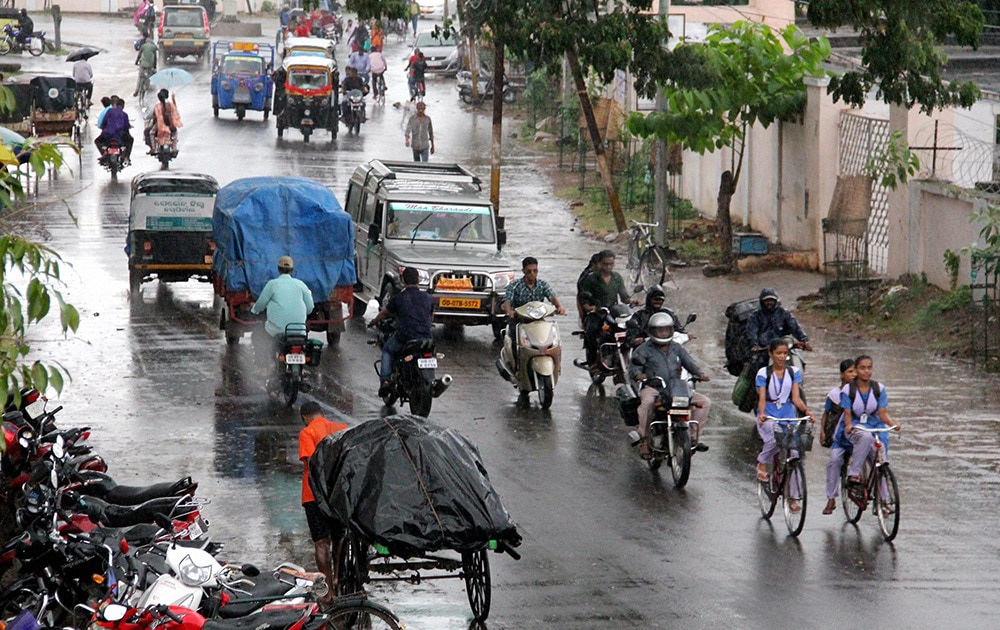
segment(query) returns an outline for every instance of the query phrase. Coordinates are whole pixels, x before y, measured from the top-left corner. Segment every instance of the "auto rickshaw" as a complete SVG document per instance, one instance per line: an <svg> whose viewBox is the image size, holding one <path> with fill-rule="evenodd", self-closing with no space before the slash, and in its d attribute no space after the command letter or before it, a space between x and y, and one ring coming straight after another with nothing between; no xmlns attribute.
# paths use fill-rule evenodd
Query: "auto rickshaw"
<svg viewBox="0 0 1000 630"><path fill-rule="evenodd" d="M133 179L126 246L131 295L138 298L141 284L154 276L163 282L181 282L194 278L209 282L214 249L212 213L219 185L213 177L197 173L165 172L161 171L142 174Z"/></svg>
<svg viewBox="0 0 1000 630"><path fill-rule="evenodd" d="M212 64L213 72L211 82L212 103L214 116L218 118L220 109L234 109L238 120L242 120L247 110L262 111L265 121L272 107L273 84L270 73L274 63L274 47L269 44L261 44L249 42L216 41L212 47Z"/></svg>
<svg viewBox="0 0 1000 630"><path fill-rule="evenodd" d="M275 107L277 135L282 139L285 128L298 128L302 133L304 142L308 142L313 130L328 130L331 134L331 140L337 138L339 121L339 98L337 66L335 60L306 55L285 57L280 71L284 79L284 88L275 98Z"/></svg>
<svg viewBox="0 0 1000 630"><path fill-rule="evenodd" d="M283 49L283 55L285 58L295 55L309 55L323 57L330 59L335 59L334 41L328 39L311 37L291 37L286 40Z"/></svg>

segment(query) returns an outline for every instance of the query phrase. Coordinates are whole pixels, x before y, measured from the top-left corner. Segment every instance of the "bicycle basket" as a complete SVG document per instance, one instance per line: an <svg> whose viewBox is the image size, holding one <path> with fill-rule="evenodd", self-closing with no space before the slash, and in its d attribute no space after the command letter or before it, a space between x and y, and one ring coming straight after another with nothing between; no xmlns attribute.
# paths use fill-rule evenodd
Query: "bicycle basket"
<svg viewBox="0 0 1000 630"><path fill-rule="evenodd" d="M774 431L775 442L780 448L801 451L799 452L811 451L813 442L813 435L811 427L806 424L800 424L798 429L792 426L786 426L781 424L777 424Z"/></svg>

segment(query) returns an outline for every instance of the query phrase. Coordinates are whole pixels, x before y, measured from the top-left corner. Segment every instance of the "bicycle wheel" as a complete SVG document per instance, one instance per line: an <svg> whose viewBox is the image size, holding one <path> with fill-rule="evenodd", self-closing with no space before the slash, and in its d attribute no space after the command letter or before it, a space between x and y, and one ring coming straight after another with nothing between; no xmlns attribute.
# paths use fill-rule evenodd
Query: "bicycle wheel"
<svg viewBox="0 0 1000 630"><path fill-rule="evenodd" d="M642 288L646 289L655 285L662 285L666 274L666 255L662 248L655 245L646 248L641 255L636 283Z"/></svg>
<svg viewBox="0 0 1000 630"><path fill-rule="evenodd" d="M898 489L894 475L888 465L884 464L876 470L876 489L874 501L878 521L885 540L890 543L895 537L898 531L900 515L900 509Z"/></svg>
<svg viewBox="0 0 1000 630"><path fill-rule="evenodd" d="M859 520L863 512L863 508L855 503L849 496L849 486L847 470L847 465L846 461L841 471L841 502L846 518L849 523L856 524ZM862 479L868 476L863 474Z"/></svg>
<svg viewBox="0 0 1000 630"><path fill-rule="evenodd" d="M629 242L626 264L626 267L629 272L628 277L630 283L634 286L639 283L640 273L640 257L641 253L639 245L639 233L635 231Z"/></svg>
<svg viewBox="0 0 1000 630"><path fill-rule="evenodd" d="M368 576L367 544L359 540L352 534L348 534L341 544L337 575L337 590L336 595L342 596L362 592Z"/></svg>
<svg viewBox="0 0 1000 630"><path fill-rule="evenodd" d="M783 485L783 498L785 522L791 536L798 536L803 528L807 510L807 493L805 473L800 460L789 461ZM797 502L798 511L793 511L793 502Z"/></svg>
<svg viewBox="0 0 1000 630"><path fill-rule="evenodd" d="M772 468L771 477L769 481L758 481L757 491L760 510L764 519L770 519L775 509L779 492L779 485L773 480L778 466Z"/></svg>
<svg viewBox="0 0 1000 630"><path fill-rule="evenodd" d="M395 615L383 607L367 601L362 601L339 605L335 603L332 608L327 611L328 619L326 628L333 630L361 629L380 630L401 630L402 627Z"/></svg>
<svg viewBox="0 0 1000 630"><path fill-rule="evenodd" d="M691 459L691 440L689 430L677 430L672 437L671 442L671 470L675 487L679 488L683 488L686 484L689 478Z"/></svg>
<svg viewBox="0 0 1000 630"><path fill-rule="evenodd" d="M488 618L491 604L491 579L488 553L485 549L475 552L466 552L462 553L463 575L466 586L467 596L475 621L483 622Z"/></svg>

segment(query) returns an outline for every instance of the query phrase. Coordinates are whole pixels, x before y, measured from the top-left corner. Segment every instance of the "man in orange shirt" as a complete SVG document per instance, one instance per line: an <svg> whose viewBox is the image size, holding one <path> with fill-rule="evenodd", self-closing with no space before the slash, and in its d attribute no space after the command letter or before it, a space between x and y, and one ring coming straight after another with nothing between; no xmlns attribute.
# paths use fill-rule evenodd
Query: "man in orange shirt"
<svg viewBox="0 0 1000 630"><path fill-rule="evenodd" d="M303 462L304 468L302 484L302 504L305 511L310 534L315 546L315 557L318 570L323 573L332 592L334 588L332 573L332 538L328 520L319 508L309 485L309 460L320 442L329 435L348 428L346 424L329 421L322 414L319 404L313 401L308 401L300 406L300 414L306 427L299 432L299 459Z"/></svg>

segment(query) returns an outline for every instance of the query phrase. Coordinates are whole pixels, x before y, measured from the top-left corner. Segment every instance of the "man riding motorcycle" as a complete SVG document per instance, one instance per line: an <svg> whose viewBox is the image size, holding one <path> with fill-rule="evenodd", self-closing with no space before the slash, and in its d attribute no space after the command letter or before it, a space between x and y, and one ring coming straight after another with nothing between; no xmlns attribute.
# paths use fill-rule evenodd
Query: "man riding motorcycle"
<svg viewBox="0 0 1000 630"><path fill-rule="evenodd" d="M681 378L681 366L701 381L710 381L709 376L702 371L683 347L672 340L674 332L674 319L669 313L652 314L648 323L649 338L632 353L630 372L633 379L642 383L638 411L639 423L637 429L640 439L640 454L645 460L651 456L646 429L655 404L660 394L658 387L647 383L655 377L662 378L667 392L671 390L670 381ZM711 403L707 396L697 392L691 392L692 420L697 422L697 434L692 434L692 441L697 443L696 451L708 451L708 446L701 443L698 435L706 424Z"/></svg>
<svg viewBox="0 0 1000 630"><path fill-rule="evenodd" d="M360 77L356 68L349 66L345 69L346 75L341 84L341 91L345 96L352 90L359 90L364 93L366 88L364 80ZM341 113L342 119L349 119L350 103L348 98L341 99ZM365 109L364 102L362 99L362 111L361 109L362 123L365 119Z"/></svg>
<svg viewBox="0 0 1000 630"><path fill-rule="evenodd" d="M28 40L34 33L34 25L32 20L28 14L27 10L22 8L19 15L18 20L17 41L26 47L27 47Z"/></svg>
<svg viewBox="0 0 1000 630"><path fill-rule="evenodd" d="M133 143L133 139L129 131L131 126L128 114L124 111L124 102L116 95L112 95L111 100L111 105L100 121L99 126L101 133L94 141L103 159L106 148L113 140L117 140L124 149L124 162L129 163Z"/></svg>
<svg viewBox="0 0 1000 630"><path fill-rule="evenodd" d="M542 301L547 299L556 307L558 315L564 315L566 311L547 283L538 278L538 262L536 258L529 256L522 259L522 267L523 277L510 283L507 288L501 305L507 317L508 323L508 336L512 340L513 362L517 364L516 354L517 350L516 335L517 317L514 310L531 301Z"/></svg>
<svg viewBox="0 0 1000 630"><path fill-rule="evenodd" d="M251 313L258 314L266 311L266 320L263 332L269 337L263 338L259 327L252 332L252 342L261 370L266 372L277 340L284 335L287 324L304 324L315 306L309 287L302 281L292 277L294 266L293 259L288 255L280 257L277 264L279 276L268 281L251 309Z"/></svg>
<svg viewBox="0 0 1000 630"><path fill-rule="evenodd" d="M580 294L588 294L592 305L597 309L610 307L619 301L626 303L636 303L628 295L625 288L625 282L621 275L614 271L615 255L611 250L603 250L599 255L596 271L589 272L578 284ZM589 316L584 318L584 343L587 365L593 370L599 358L600 332L600 326L594 324L594 318Z"/></svg>
<svg viewBox="0 0 1000 630"><path fill-rule="evenodd" d="M665 312L671 315L676 322L677 318L672 310L664 306L665 298L665 293L659 285L654 285L647 292L644 308L634 312L626 324L626 338L631 348L637 347L643 343L648 336L647 328L650 317L657 312Z"/></svg>
<svg viewBox="0 0 1000 630"><path fill-rule="evenodd" d="M803 348L807 350L813 350L808 341L808 337L792 314L778 304L778 295L773 288L764 288L759 295L759 309L753 313L747 322L747 332L754 357L758 362L767 360L765 352L768 345L773 339L790 335L803 344ZM761 363L756 368L764 367Z"/></svg>
<svg viewBox="0 0 1000 630"><path fill-rule="evenodd" d="M432 337L431 331L433 307L433 297L419 288L419 273L416 268L407 267L402 271L403 291L393 296L381 309L378 314L367 326L374 327L383 320L390 316L394 318L397 330L383 343L380 367L380 385L378 396L383 398L388 395L391 387L392 368L395 356L409 341L417 339L428 339Z"/></svg>

